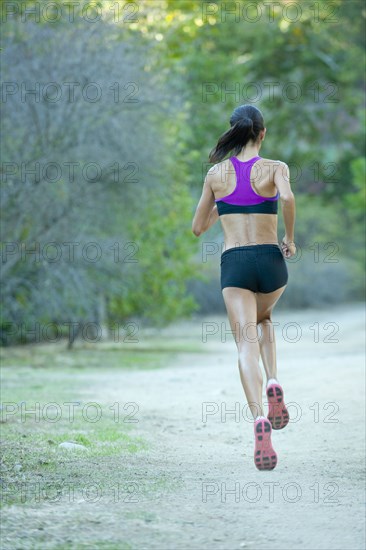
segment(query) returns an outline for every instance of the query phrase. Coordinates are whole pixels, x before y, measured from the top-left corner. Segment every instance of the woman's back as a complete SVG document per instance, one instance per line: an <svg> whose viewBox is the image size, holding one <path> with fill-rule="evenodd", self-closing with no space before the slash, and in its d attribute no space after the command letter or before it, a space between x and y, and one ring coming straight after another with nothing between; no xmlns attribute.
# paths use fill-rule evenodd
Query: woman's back
<svg viewBox="0 0 366 550"><path fill-rule="evenodd" d="M254 156L248 159L233 157L215 165L211 172L211 185L219 210L225 241L225 249L252 244L277 244L278 240L277 233L277 208L278 190L275 183L283 174L285 165L279 161ZM247 206L241 211L239 205ZM257 203L261 206L256 208ZM256 209L256 212L249 212Z"/></svg>

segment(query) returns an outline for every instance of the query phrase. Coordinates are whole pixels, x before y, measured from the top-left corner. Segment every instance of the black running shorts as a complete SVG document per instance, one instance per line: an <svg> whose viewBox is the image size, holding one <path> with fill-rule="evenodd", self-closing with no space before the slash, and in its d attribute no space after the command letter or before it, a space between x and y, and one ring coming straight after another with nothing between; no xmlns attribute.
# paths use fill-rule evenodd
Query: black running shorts
<svg viewBox="0 0 366 550"><path fill-rule="evenodd" d="M275 244L264 244L260 245L255 245L235 247L224 251L221 257L221 288L230 287L236 287L250 290L254 292L267 293L272 292L287 284L288 278L288 273L286 263L280 247Z"/></svg>

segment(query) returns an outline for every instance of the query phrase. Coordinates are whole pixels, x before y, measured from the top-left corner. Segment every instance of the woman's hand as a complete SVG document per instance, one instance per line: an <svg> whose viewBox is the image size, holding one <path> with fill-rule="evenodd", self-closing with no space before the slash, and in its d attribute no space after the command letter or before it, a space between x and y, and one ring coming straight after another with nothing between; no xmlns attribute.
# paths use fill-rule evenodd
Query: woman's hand
<svg viewBox="0 0 366 550"><path fill-rule="evenodd" d="M210 214L207 224L205 228L205 231L207 231L219 218L217 207L217 205L215 205L211 211Z"/></svg>
<svg viewBox="0 0 366 550"><path fill-rule="evenodd" d="M281 242L281 247L283 255L287 258L289 258L295 255L296 253L296 247L294 241L290 239L285 235Z"/></svg>

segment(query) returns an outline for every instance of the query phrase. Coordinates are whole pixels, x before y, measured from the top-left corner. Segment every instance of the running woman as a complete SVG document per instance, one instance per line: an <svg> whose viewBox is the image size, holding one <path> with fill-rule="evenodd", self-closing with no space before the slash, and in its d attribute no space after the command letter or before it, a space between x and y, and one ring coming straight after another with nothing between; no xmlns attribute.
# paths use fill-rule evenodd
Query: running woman
<svg viewBox="0 0 366 550"><path fill-rule="evenodd" d="M220 218L224 234L225 248L221 256L221 287L226 308L238 351L238 362L241 381L254 421L255 448L254 453L255 466L260 470L272 470L277 465L277 456L271 441L272 430L282 429L288 424L289 416L284 400L284 392L277 378L276 347L271 316L273 308L285 290L288 280L288 273L285 259L295 255L296 249L294 242L295 202L289 179L289 168L284 162L259 157L259 151L266 134L262 113L253 105L242 105L235 109L230 119L230 128L219 139L209 157L210 162L216 163L208 172L203 185L203 190L192 223L193 233L198 236L205 232ZM278 199L280 199L285 228L285 234L279 246L277 232L277 217ZM259 364L260 355L266 375L266 392L268 400L268 415L264 415L262 396L263 377ZM235 155L223 160L230 152Z"/></svg>

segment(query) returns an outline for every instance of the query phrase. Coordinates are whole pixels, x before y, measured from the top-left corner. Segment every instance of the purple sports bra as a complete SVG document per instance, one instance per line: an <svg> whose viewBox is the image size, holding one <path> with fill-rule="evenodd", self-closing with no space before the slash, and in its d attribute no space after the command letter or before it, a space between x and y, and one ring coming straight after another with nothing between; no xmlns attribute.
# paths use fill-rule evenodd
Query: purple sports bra
<svg viewBox="0 0 366 550"><path fill-rule="evenodd" d="M257 160L262 159L259 155L247 161L240 161L235 157L229 157L234 167L236 175L236 186L233 192L226 196L215 200L218 210L219 215L234 213L258 213L277 214L279 192L273 197L263 197L255 192L251 187L250 178L251 169Z"/></svg>

